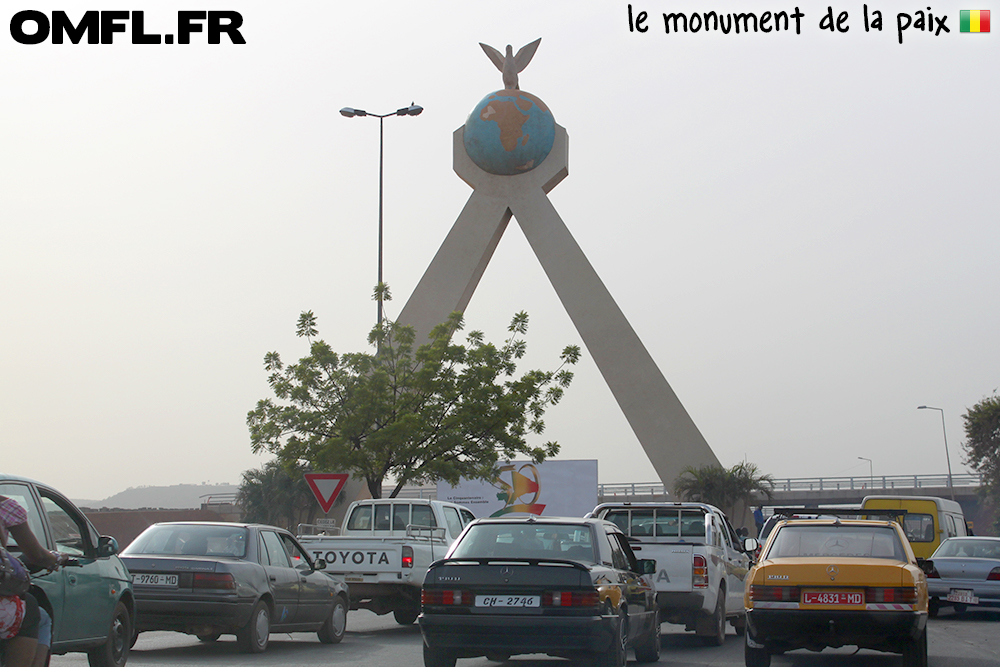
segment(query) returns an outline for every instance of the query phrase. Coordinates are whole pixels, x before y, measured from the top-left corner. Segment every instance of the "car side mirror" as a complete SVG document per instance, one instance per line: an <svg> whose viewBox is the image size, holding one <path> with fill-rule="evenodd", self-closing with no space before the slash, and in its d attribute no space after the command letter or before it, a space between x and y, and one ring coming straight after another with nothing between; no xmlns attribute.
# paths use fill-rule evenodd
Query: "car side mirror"
<svg viewBox="0 0 1000 667"><path fill-rule="evenodd" d="M758 540L754 538L747 537L743 541L743 551L746 553L753 553L759 548L760 544Z"/></svg>
<svg viewBox="0 0 1000 667"><path fill-rule="evenodd" d="M314 570L323 570L327 568L327 563L323 558L319 558L314 561L313 566Z"/></svg>
<svg viewBox="0 0 1000 667"><path fill-rule="evenodd" d="M644 575L655 574L656 570L656 561L653 559L639 559L637 561L640 574Z"/></svg>
<svg viewBox="0 0 1000 667"><path fill-rule="evenodd" d="M110 536L100 536L98 541L97 550L97 557L109 557L119 553L119 546L115 538Z"/></svg>

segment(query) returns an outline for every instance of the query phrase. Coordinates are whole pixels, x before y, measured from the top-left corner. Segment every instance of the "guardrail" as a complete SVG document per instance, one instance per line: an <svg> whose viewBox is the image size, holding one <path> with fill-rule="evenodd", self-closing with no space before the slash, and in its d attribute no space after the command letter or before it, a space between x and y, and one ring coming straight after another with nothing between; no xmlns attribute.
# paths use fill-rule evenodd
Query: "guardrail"
<svg viewBox="0 0 1000 667"><path fill-rule="evenodd" d="M808 491L869 490L873 491L928 488L974 488L981 485L981 475L966 473L952 475L949 485L949 475L945 474L829 477L787 478L775 479L774 492ZM599 499L607 500L616 498L641 497L656 499L672 499L672 495L665 485L659 482L642 482L638 483L606 483L597 485ZM403 487L398 498L436 498L436 486L421 487ZM385 494L392 488L386 485Z"/></svg>
<svg viewBox="0 0 1000 667"><path fill-rule="evenodd" d="M832 477L792 478L774 479L774 490L778 492L805 491L862 490L892 490L926 488L977 487L981 485L981 475L964 473L950 476L946 474ZM669 491L662 482L646 483L598 484L598 496L605 499L620 496L669 496Z"/></svg>

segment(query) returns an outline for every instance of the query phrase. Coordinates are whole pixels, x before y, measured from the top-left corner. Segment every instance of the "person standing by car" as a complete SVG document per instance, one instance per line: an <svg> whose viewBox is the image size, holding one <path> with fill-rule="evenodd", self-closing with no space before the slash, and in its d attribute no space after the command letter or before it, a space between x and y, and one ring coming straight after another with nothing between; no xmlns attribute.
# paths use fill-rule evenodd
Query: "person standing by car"
<svg viewBox="0 0 1000 667"><path fill-rule="evenodd" d="M0 598L0 636L4 641L4 659L6 667L39 667L44 664L48 656L51 628L51 620L31 593L26 593L21 596L8 596ZM16 501L0 495L0 542L6 548L9 534L14 537L24 556L31 563L54 571L61 563L61 556L43 548L28 526L26 510ZM42 643L38 642L41 630Z"/></svg>
<svg viewBox="0 0 1000 667"><path fill-rule="evenodd" d="M765 522L761 506L756 506L753 512L753 515L755 523L756 531L756 537L760 538L763 527Z"/></svg>

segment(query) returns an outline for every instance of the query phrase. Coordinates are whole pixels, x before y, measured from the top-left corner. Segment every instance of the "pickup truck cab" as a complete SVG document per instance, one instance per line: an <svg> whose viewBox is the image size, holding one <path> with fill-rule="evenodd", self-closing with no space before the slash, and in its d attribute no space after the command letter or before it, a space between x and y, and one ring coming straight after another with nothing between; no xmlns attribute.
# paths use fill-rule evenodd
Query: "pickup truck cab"
<svg viewBox="0 0 1000 667"><path fill-rule="evenodd" d="M392 612L397 622L404 625L413 624L420 612L420 588L430 564L443 557L467 524L475 519L473 513L463 506L443 501L420 499L387 498L356 501L348 508L345 525L337 535L298 535L299 542L313 558L326 560L328 574L344 579L350 588L350 609L368 609L380 615Z"/></svg>
<svg viewBox="0 0 1000 667"><path fill-rule="evenodd" d="M695 631L707 645L721 645L724 641L726 620L730 622L738 634L742 634L746 623L743 601L745 580L751 564L749 555L743 550L743 543L723 512L712 505L688 502L670 503L607 503L598 505L590 515L613 522L627 535L632 548L638 558L656 560L656 574L652 576L656 590L656 597L662 621L684 625L687 631Z"/></svg>

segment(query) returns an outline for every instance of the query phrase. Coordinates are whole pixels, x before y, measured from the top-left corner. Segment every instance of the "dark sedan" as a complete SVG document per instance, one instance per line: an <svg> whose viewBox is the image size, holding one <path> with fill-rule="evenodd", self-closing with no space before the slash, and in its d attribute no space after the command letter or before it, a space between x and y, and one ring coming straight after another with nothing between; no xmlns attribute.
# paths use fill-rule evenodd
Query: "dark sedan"
<svg viewBox="0 0 1000 667"><path fill-rule="evenodd" d="M131 574L138 612L137 631L170 630L196 635L202 641L214 641L224 634L235 634L239 647L250 654L266 650L270 632L316 632L322 643L338 643L344 637L349 596L347 586L340 580L324 574L325 561L313 562L291 534L277 527L250 524L191 522L187 523L161 523L148 527L121 555Z"/></svg>
<svg viewBox="0 0 1000 667"><path fill-rule="evenodd" d="M457 658L481 656L502 661L515 654L542 653L563 658L595 660L600 667L622 667L629 645L640 663L659 660L660 624L653 586L643 575L655 572L655 561L636 559L624 535L613 523L596 519L530 517L483 519L471 522L444 559L433 563L424 579L420 625L424 641L425 667L454 667Z"/></svg>
<svg viewBox="0 0 1000 667"><path fill-rule="evenodd" d="M941 606L953 605L955 613L963 613L970 605L982 607L1000 607L1000 537L952 537L943 542L932 556L933 570L928 576L928 592L931 597L930 611L933 617Z"/></svg>

